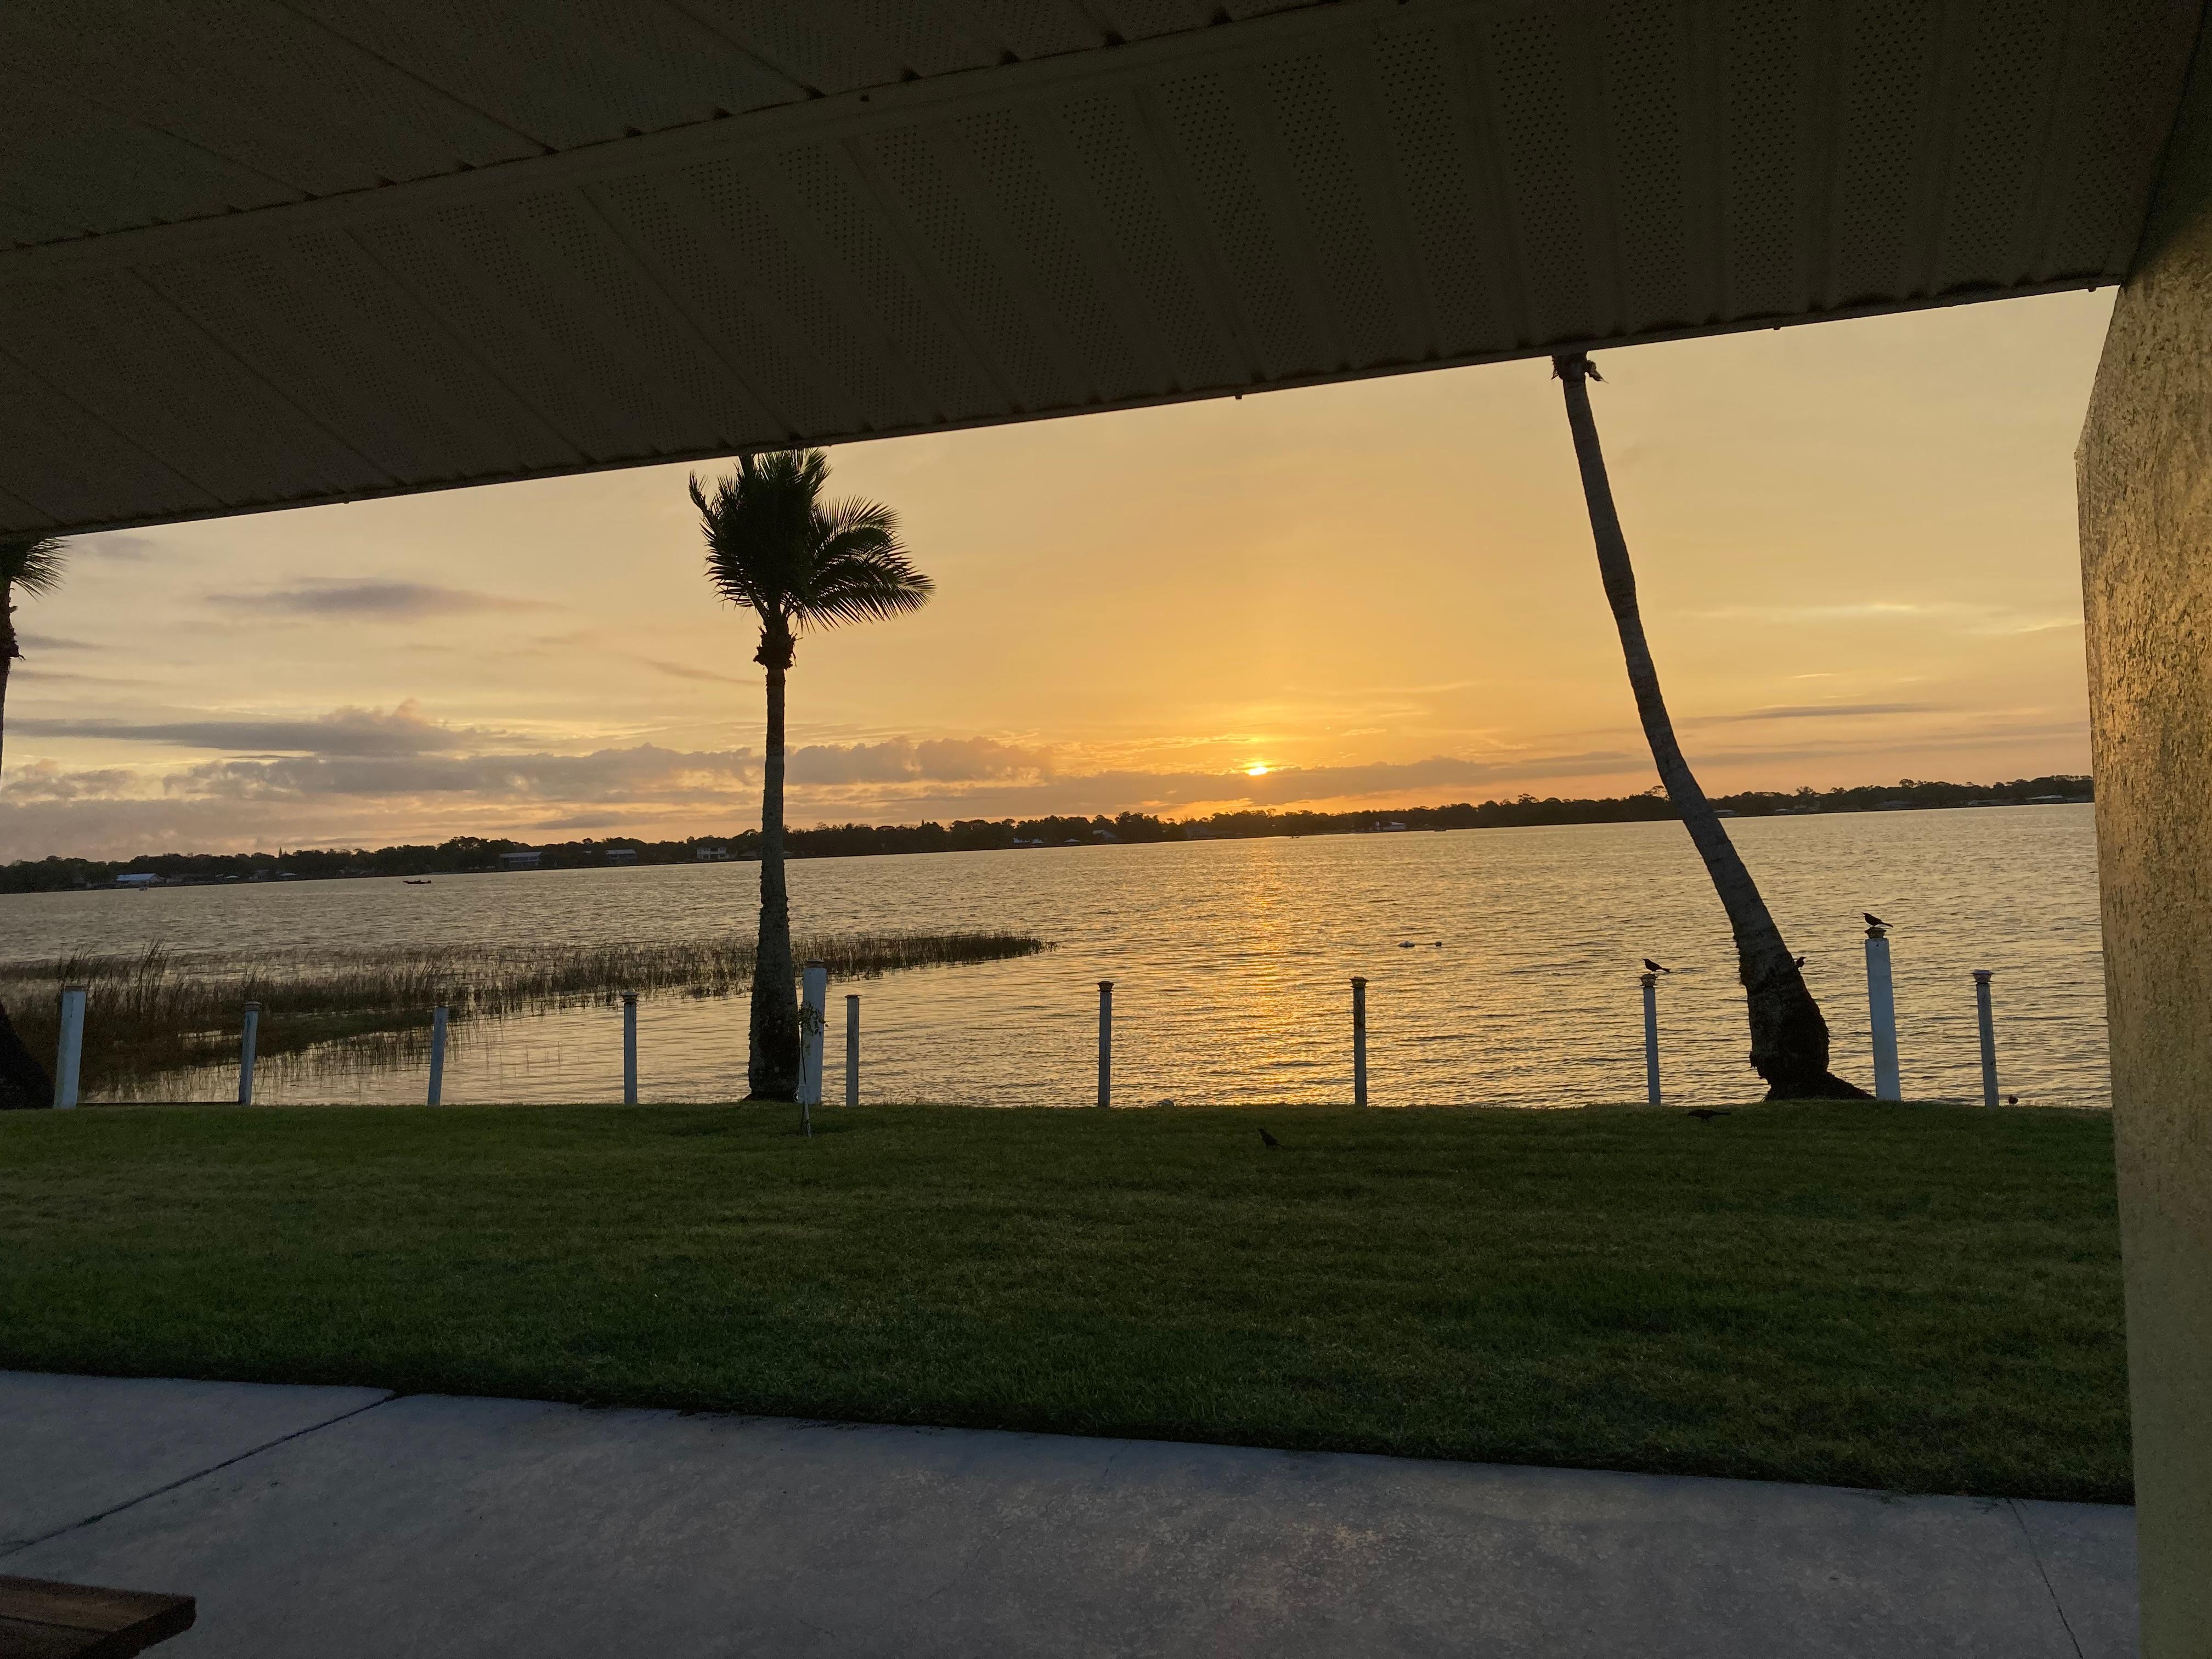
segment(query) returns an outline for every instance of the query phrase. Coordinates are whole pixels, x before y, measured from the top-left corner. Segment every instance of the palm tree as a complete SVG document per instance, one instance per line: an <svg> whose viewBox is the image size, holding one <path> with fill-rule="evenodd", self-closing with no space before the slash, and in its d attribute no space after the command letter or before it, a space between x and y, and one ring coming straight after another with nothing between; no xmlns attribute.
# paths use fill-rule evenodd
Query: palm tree
<svg viewBox="0 0 2212 1659"><path fill-rule="evenodd" d="M8 678L13 662L22 656L14 624L16 593L34 597L51 592L59 583L64 562L64 544L59 538L42 537L0 539L0 738L4 738L4 714Z"/></svg>
<svg viewBox="0 0 2212 1659"><path fill-rule="evenodd" d="M64 544L56 538L0 538L0 738L3 738L6 689L12 664L22 655L14 625L16 593L32 597L49 592L59 582L64 562ZM50 1106L52 1099L52 1083L42 1066L21 1042L3 1007L0 1006L0 1109Z"/></svg>
<svg viewBox="0 0 2212 1659"><path fill-rule="evenodd" d="M1561 381L1605 592L1615 620L1639 716L1662 784L1702 859L1729 919L1738 954L1740 978L1746 990L1752 1041L1749 1062L1768 1085L1768 1098L1865 1098L1864 1092L1829 1072L1829 1030L1761 895L1681 752L1663 699L1640 615L1634 573L1612 495L1586 384L1601 378L1584 353L1554 356L1553 373Z"/></svg>
<svg viewBox="0 0 2212 1659"><path fill-rule="evenodd" d="M929 599L934 585L912 566L898 538L896 514L886 506L864 500L821 501L830 467L826 452L807 449L742 457L737 471L705 489L695 475L689 492L702 517L708 578L723 598L757 614L761 641L754 659L766 670L767 714L760 865L760 912L750 1010L747 1097L788 1102L796 1098L801 1054L785 869L784 822L786 682L799 632L892 617L917 610Z"/></svg>

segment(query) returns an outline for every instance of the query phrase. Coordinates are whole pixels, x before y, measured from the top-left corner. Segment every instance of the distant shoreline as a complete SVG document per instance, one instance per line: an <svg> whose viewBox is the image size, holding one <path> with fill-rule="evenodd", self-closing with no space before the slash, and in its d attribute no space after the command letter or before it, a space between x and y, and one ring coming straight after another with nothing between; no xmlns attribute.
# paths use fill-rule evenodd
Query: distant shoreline
<svg viewBox="0 0 2212 1659"><path fill-rule="evenodd" d="M1143 813L889 825L826 825L787 832L787 855L794 859L879 856L954 851L1528 827L1673 820L1679 816L1669 801L1651 792L1621 798L1518 799L1350 812L1258 811L1214 814L1204 819L1170 820ZM429 877L534 869L605 868L749 860L757 857L757 831L747 831L659 842L629 836L537 845L508 839L457 837L439 844L244 854L159 854L113 861L52 857L0 866L0 895L161 885L243 885L298 880ZM1711 798L1724 817L1747 817L2091 803L2094 787L2087 775L2057 775L1993 784L1910 781L1822 791L1747 792Z"/></svg>

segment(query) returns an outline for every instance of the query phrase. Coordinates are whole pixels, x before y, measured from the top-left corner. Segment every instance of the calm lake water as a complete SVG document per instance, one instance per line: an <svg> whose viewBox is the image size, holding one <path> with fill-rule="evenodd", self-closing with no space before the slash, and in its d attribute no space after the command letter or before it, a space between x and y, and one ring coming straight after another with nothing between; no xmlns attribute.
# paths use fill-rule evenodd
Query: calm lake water
<svg viewBox="0 0 2212 1659"><path fill-rule="evenodd" d="M842 1099L842 993L862 995L864 1098L1087 1105L1095 1090L1096 981L1115 980L1116 1103L1334 1103L1350 1099L1350 976L1368 977L1373 1103L1568 1105L1642 1098L1638 958L1649 954L1676 969L1660 984L1664 1090L1684 1104L1756 1097L1723 915L1679 824L1646 824L1006 851L794 863L794 921L802 933L987 927L1030 932L1056 945L1040 958L920 970L832 988L826 1097ZM1869 908L1892 922L1902 1066L1907 1096L1979 1097L1972 969L1995 969L2001 1083L2028 1104L2106 1105L2109 1098L2092 808L2057 806L1735 821L1730 825L1832 1024L1837 1071L1871 1085L1860 911ZM0 957L25 959L166 944L179 952L697 938L750 930L757 868L732 865L446 877L426 887L372 880L0 897ZM448 1102L582 1102L620 1097L619 1011L593 1007L457 1027L445 1085ZM641 1005L641 1069L647 1100L728 1099L743 1090L744 1001L676 995ZM331 1066L308 1056L263 1061L257 1097L270 1103L421 1099L420 1064ZM180 1074L164 1096L226 1099L233 1073Z"/></svg>

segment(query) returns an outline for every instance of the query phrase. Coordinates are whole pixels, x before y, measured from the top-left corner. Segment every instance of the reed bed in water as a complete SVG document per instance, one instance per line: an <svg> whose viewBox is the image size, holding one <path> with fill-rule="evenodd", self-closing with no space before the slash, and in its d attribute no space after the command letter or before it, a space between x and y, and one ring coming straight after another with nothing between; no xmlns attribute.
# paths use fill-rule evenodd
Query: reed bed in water
<svg viewBox="0 0 2212 1659"><path fill-rule="evenodd" d="M335 1041L370 1042L428 1024L430 1008L442 1001L459 1018L513 1016L617 998L623 991L723 997L750 987L755 952L750 940L713 939L641 944L416 948L254 956L179 955L157 945L136 956L77 955L37 963L0 964L0 996L32 1052L51 1057L57 1039L58 989L68 983L88 987L83 1083L88 1093L119 1080L202 1064L228 1053L239 1031L244 1002L260 1003L259 1051L272 1055ZM794 957L826 963L833 980L847 981L927 966L987 962L1032 955L1048 948L1045 940L1012 933L963 931L798 936Z"/></svg>

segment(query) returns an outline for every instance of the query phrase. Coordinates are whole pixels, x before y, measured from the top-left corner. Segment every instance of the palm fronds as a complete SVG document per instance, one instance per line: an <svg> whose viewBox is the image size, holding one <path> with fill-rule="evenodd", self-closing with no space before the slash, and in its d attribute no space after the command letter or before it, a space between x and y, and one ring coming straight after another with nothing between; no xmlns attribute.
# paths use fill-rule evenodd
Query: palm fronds
<svg viewBox="0 0 2212 1659"><path fill-rule="evenodd" d="M33 597L50 592L59 585L65 561L65 542L56 537L0 538L0 600L4 600L10 588Z"/></svg>
<svg viewBox="0 0 2212 1659"><path fill-rule="evenodd" d="M709 580L726 599L757 612L766 632L795 632L904 614L926 604L934 587L930 579L914 567L898 538L897 515L884 504L859 499L825 502L820 499L830 466L825 451L781 451L741 458L738 471L705 487L695 475L690 493L701 514Z"/></svg>

